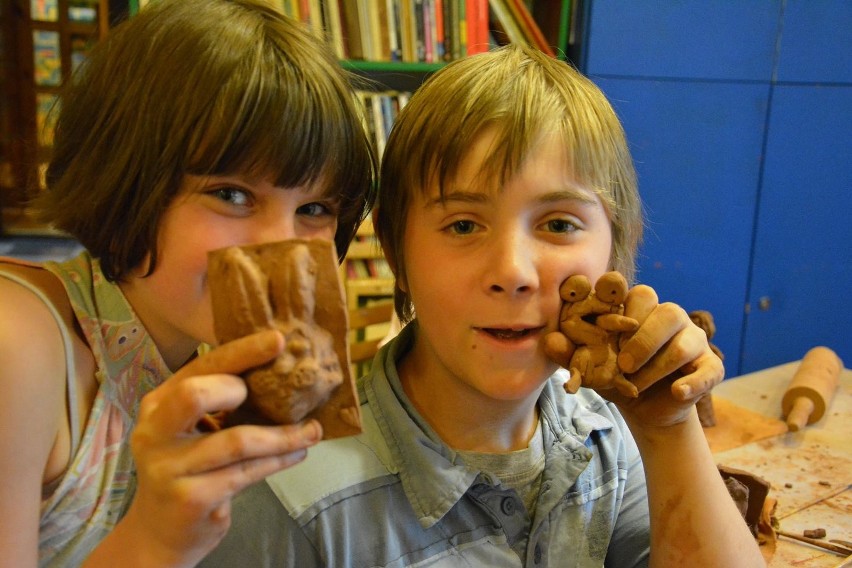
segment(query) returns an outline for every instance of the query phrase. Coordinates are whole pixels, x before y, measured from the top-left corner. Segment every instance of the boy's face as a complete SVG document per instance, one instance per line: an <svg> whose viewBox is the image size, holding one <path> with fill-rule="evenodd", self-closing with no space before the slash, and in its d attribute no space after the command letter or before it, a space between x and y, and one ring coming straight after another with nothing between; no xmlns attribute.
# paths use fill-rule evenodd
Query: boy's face
<svg viewBox="0 0 852 568"><path fill-rule="evenodd" d="M418 376L427 382L437 404L441 397L466 397L472 413L478 403L486 412L490 402L535 401L546 378L556 369L544 354L541 342L544 335L557 329L561 304L558 287L571 274L585 274L593 283L608 269L612 241L610 221L597 195L573 181L561 140L553 136L543 138L512 178L499 190L482 186L479 170L494 135L487 132L479 138L460 168L459 175L446 188L446 200L439 201L437 187L413 200L408 213L404 243L407 281L402 284L411 296L419 326L418 338L409 356Z"/></svg>
<svg viewBox="0 0 852 568"><path fill-rule="evenodd" d="M170 347L194 350L199 341L215 344L212 321L212 310L207 282L207 252L233 245L259 244L293 238L318 238L333 240L337 224L338 204L325 194L323 186L319 184L296 188L280 188L267 181L235 177L200 177L187 175L178 194L162 218L159 234L159 254L157 267L151 276L141 278L135 273L121 286L161 351Z"/></svg>

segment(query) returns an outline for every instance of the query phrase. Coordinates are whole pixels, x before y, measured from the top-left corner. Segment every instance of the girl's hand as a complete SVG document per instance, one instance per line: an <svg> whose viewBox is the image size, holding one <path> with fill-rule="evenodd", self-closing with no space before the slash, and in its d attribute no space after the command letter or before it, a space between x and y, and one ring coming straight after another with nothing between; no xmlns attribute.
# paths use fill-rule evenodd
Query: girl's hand
<svg viewBox="0 0 852 568"><path fill-rule="evenodd" d="M192 566L219 543L230 525L230 499L241 490L275 472L300 462L306 455L306 448L321 440L321 426L315 421L285 426L237 426L213 433L199 433L195 426L206 413L237 408L247 396L245 384L236 374L271 360L283 350L284 340L279 332L265 331L223 345L188 364L142 400L138 423L131 437L131 446L137 464L138 478L137 493L127 515L117 528L133 532L140 545L134 549L150 556L150 565Z"/></svg>
<svg viewBox="0 0 852 568"><path fill-rule="evenodd" d="M721 360L711 351L706 333L692 322L684 309L673 303L659 303L656 292L648 286L638 285L629 290L625 303L625 315L639 321L640 328L631 335L622 337L618 362L619 367L639 390L639 398L631 399L620 395L617 391L612 390L600 393L617 404L625 415L629 415L635 424L650 427L663 427L683 422L689 417L696 400L709 391L724 378L724 368Z"/></svg>

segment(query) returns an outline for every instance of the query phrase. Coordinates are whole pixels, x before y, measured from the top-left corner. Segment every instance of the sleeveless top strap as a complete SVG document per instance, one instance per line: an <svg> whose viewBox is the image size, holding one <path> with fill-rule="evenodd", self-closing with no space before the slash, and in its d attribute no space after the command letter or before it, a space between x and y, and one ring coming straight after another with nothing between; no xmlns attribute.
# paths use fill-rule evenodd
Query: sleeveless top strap
<svg viewBox="0 0 852 568"><path fill-rule="evenodd" d="M22 286L36 295L46 306L55 320L59 328L65 352L66 374L66 391L68 406L71 440L71 448L70 455L75 455L79 447L81 436L81 422L78 415L77 393L73 383L76 372L71 332L67 327L63 318L53 303L41 288L22 278L17 274L3 269L2 262L11 261L15 264L34 267L35 265L20 263L10 259L0 257L0 275Z"/></svg>

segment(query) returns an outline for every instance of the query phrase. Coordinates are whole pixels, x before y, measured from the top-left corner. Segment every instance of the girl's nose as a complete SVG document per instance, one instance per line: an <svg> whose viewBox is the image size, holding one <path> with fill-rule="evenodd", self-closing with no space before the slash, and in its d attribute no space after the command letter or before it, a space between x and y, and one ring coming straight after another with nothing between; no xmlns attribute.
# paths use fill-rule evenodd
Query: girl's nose
<svg viewBox="0 0 852 568"><path fill-rule="evenodd" d="M292 218L287 217L264 221L258 220L258 224L254 229L251 237L254 244L260 244L297 238L294 222Z"/></svg>
<svg viewBox="0 0 852 568"><path fill-rule="evenodd" d="M535 291L539 284L539 276L535 260L534 247L525 235L514 234L498 240L494 244L494 252L490 256L484 271L488 290L492 293L502 293L512 295L525 294Z"/></svg>

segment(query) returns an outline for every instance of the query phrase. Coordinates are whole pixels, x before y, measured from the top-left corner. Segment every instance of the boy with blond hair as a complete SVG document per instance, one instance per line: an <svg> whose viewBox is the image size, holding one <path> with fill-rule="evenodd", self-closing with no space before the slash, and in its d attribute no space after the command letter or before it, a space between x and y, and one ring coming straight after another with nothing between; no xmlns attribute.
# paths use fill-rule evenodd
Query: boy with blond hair
<svg viewBox="0 0 852 568"><path fill-rule="evenodd" d="M395 305L404 327L400 335L381 350L359 387L365 430L359 437L319 444L303 464L274 475L236 499L231 533L204 566L225 565L238 559L256 566L762 566L756 543L725 489L703 436L693 402L723 378L723 366L680 306L659 302L651 287L633 286L625 302L625 314L641 322L639 329L621 347L618 364L640 393L631 399L610 388L565 393L566 372L546 357L542 338L559 328L560 284L575 273L594 281L613 268L632 279L642 220L635 175L621 126L601 91L569 66L526 47L510 46L447 65L419 89L397 120L384 154L375 228L396 277Z"/></svg>

